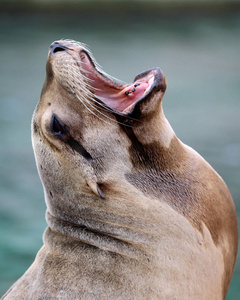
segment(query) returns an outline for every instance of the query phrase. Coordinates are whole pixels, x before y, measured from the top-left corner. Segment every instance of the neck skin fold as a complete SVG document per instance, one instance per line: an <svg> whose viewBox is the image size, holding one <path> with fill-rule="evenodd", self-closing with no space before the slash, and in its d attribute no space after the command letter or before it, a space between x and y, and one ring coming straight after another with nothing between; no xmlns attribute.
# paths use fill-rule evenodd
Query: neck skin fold
<svg viewBox="0 0 240 300"><path fill-rule="evenodd" d="M134 219L130 216L125 215L119 216L114 216L112 213L100 212L96 210L86 216L85 214L81 215L76 220L76 217L71 220L63 217L55 217L48 209L46 213L46 218L49 228L44 238L44 242L50 250L55 252L56 245L53 245L54 241L64 244L66 240L76 242L81 248L84 244L84 247L93 246L104 251L115 253L124 256L132 258L146 258L148 250L155 239L152 228L147 221L143 221L139 219ZM50 239L48 238L49 234L56 237Z"/></svg>

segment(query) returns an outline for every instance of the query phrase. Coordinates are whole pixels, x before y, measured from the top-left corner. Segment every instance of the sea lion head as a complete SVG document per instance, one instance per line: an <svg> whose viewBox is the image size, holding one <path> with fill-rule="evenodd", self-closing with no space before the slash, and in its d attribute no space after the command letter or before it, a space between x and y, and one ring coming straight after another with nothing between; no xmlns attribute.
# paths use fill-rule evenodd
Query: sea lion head
<svg viewBox="0 0 240 300"><path fill-rule="evenodd" d="M46 67L46 79L42 89L41 98L34 113L32 125L32 138L38 169L44 188L47 203L51 206L52 199L69 198L76 198L83 195L93 196L93 192L97 197L104 198L108 193L108 185L121 185L124 175L133 166L127 149L132 146L131 136L141 140L141 143L150 143L155 137L156 132L160 133L167 128L172 131L162 112L161 100L166 89L166 80L162 71L158 68L151 69L138 75L131 84L120 84L101 70L90 52L85 45L74 41L59 40L51 44L48 55ZM168 134L162 134L162 143L169 143L172 136Z"/></svg>

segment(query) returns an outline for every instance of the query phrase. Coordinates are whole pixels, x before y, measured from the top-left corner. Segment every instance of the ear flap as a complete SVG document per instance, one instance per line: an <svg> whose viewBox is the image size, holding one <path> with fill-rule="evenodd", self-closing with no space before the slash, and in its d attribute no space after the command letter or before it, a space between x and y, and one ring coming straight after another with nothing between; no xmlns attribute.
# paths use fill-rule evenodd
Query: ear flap
<svg viewBox="0 0 240 300"><path fill-rule="evenodd" d="M101 190L98 183L94 180L87 180L87 183L88 185L94 193L95 194L101 198L101 199L105 199L106 198L105 196Z"/></svg>

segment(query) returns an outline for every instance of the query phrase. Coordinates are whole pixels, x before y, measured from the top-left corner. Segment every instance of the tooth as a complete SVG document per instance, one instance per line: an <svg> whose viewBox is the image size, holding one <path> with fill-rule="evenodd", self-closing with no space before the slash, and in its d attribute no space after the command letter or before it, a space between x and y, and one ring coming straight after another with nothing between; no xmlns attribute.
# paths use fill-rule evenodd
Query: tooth
<svg viewBox="0 0 240 300"><path fill-rule="evenodd" d="M132 93L130 91L126 91L125 94L128 95Z"/></svg>
<svg viewBox="0 0 240 300"><path fill-rule="evenodd" d="M136 89L134 88L130 91L135 92Z"/></svg>
<svg viewBox="0 0 240 300"><path fill-rule="evenodd" d="M136 87L140 85L141 84L138 83L134 84L134 87Z"/></svg>

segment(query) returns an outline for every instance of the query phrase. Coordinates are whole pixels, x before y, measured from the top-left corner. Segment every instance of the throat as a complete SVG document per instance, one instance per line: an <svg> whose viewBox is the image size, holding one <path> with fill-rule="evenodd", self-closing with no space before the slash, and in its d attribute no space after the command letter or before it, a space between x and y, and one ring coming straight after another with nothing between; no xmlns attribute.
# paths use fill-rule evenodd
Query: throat
<svg viewBox="0 0 240 300"><path fill-rule="evenodd" d="M66 240L74 242L74 247L77 251L77 244L80 250L84 244L84 247L94 247L98 250L106 251L133 258L137 258L145 256L144 251L145 238L135 233L131 230L110 224L103 223L99 221L91 220L81 220L78 224L67 221L54 216L48 211L47 212L46 217L49 228L45 233L44 240L45 245L52 251L56 252L55 240L57 244L65 244ZM54 238L48 238L49 234L54 235Z"/></svg>

